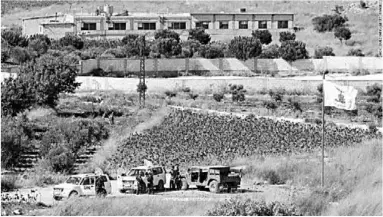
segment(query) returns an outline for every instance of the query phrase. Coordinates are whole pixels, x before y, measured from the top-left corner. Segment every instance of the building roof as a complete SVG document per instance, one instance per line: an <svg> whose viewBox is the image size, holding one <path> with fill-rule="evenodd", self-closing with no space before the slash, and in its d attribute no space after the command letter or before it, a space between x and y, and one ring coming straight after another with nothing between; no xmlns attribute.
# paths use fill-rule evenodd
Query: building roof
<svg viewBox="0 0 383 217"><path fill-rule="evenodd" d="M252 14L259 15L271 15L275 14L288 15L292 15L295 13L289 12L192 12L191 15L221 15L219 14L226 15L254 15Z"/></svg>
<svg viewBox="0 0 383 217"><path fill-rule="evenodd" d="M31 20L35 19L50 18L54 18L57 16L55 15L47 15L43 16L39 16L31 17L25 17L21 19L23 20ZM58 14L57 17L62 17L65 15L61 14Z"/></svg>

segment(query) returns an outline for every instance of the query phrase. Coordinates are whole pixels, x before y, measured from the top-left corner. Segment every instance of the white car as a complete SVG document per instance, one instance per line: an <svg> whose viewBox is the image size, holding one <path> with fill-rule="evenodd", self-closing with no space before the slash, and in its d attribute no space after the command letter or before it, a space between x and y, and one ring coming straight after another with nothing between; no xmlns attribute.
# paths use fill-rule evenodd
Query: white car
<svg viewBox="0 0 383 217"><path fill-rule="evenodd" d="M136 192L138 188L136 178L139 173L142 172L145 174L150 170L153 172L153 186L157 189L161 191L164 190L166 182L166 171L164 167L160 166L140 166L138 167L133 168L126 174L122 174L118 176L117 180L117 184L118 188L121 193L124 193L128 191ZM146 178L144 175L143 179L147 184Z"/></svg>
<svg viewBox="0 0 383 217"><path fill-rule="evenodd" d="M64 198L68 198L80 196L96 196L95 187L95 183L97 175L95 174L79 174L77 175L73 175L68 178L64 183L54 186L53 191L53 198L56 200L60 200ZM109 177L104 174L100 176L104 182L105 192L104 190L103 195L111 194L111 183Z"/></svg>

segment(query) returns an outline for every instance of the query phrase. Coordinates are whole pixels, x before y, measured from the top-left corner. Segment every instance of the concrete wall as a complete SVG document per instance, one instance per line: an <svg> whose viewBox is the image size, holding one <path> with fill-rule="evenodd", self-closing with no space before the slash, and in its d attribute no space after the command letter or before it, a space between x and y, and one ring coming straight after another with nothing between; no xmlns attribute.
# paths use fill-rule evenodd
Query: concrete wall
<svg viewBox="0 0 383 217"><path fill-rule="evenodd" d="M248 75L256 73L266 73L275 72L289 74L311 73L316 74L325 70L327 61L327 68L329 71L336 72L340 71L355 72L355 70L367 70L372 73L382 72L383 68L382 58L372 57L331 57L324 59L310 59L294 61L291 65L283 59L250 59L246 61L241 61L234 58L210 59L199 58L183 59L146 59L146 71L153 73L164 71L184 72L187 73L207 75L217 75L218 72L224 75L229 75L233 73L240 74L244 73ZM97 60L89 60L81 61L82 74L86 74L99 67L106 71L110 71L131 72L139 72L139 60L121 59L99 59Z"/></svg>
<svg viewBox="0 0 383 217"><path fill-rule="evenodd" d="M55 24L43 25L43 30L42 34L46 34L47 36L51 38L58 39L64 37L66 33L70 33L74 31L75 26L69 23L67 24Z"/></svg>
<svg viewBox="0 0 383 217"><path fill-rule="evenodd" d="M55 20L55 17L50 17L46 18L30 19L28 19L22 21L23 35L29 36L32 35L41 33L39 28L41 23L48 22L51 20ZM63 16L61 16L57 18L62 20Z"/></svg>

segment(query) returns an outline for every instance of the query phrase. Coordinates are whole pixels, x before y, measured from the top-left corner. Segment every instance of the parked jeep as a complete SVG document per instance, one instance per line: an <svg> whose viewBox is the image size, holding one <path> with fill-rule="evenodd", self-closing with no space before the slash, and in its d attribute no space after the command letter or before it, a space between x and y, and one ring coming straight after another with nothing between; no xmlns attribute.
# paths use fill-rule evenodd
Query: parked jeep
<svg viewBox="0 0 383 217"><path fill-rule="evenodd" d="M126 174L123 173L118 176L117 180L117 184L118 188L121 193L125 193L129 191L135 193L138 189L138 187L136 179L137 175L141 172L145 173L150 171L151 170L153 174L153 186L157 189L161 191L164 190L166 182L166 171L164 167L160 166L141 166L133 168ZM143 179L146 184L146 177L143 177Z"/></svg>
<svg viewBox="0 0 383 217"><path fill-rule="evenodd" d="M188 171L184 177L188 185L188 186L193 185L197 186L197 188L201 190L207 187L209 188L210 192L218 193L225 189L229 192L237 189L240 184L241 180L241 175L233 171L231 171L229 166L194 166L190 168L189 167Z"/></svg>
<svg viewBox="0 0 383 217"><path fill-rule="evenodd" d="M95 184L97 176L96 174L79 174L77 175L73 175L68 178L64 183L54 186L53 191L53 198L56 200L60 200L64 198L68 198L80 196L96 196L95 188ZM104 183L105 191L101 194L105 196L108 194L111 194L111 183L108 175L101 174L101 178Z"/></svg>

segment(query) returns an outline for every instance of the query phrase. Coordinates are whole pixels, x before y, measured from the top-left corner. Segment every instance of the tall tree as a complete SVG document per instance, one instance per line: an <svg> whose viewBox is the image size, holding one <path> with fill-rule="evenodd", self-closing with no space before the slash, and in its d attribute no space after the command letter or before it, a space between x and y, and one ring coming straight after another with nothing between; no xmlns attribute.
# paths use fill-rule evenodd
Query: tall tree
<svg viewBox="0 0 383 217"><path fill-rule="evenodd" d="M205 33L205 29L201 28L195 28L197 29L193 29L189 30L189 35L188 40L196 40L200 42L201 44L205 44L204 45L209 43L211 39L210 35L207 33Z"/></svg>
<svg viewBox="0 0 383 217"><path fill-rule="evenodd" d="M261 43L267 45L271 43L272 41L272 37L271 33L267 30L256 30L252 32L252 36L255 38L259 39Z"/></svg>
<svg viewBox="0 0 383 217"><path fill-rule="evenodd" d="M344 40L346 41L349 40L351 37L351 32L349 28L344 27L340 27L336 29L334 33L334 36L340 40L342 44L343 39Z"/></svg>
<svg viewBox="0 0 383 217"><path fill-rule="evenodd" d="M232 39L228 47L231 54L232 54L238 59L243 60L247 60L247 59L256 57L260 55L262 51L262 45L259 39L252 37L243 37L239 36Z"/></svg>

